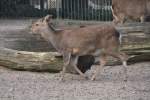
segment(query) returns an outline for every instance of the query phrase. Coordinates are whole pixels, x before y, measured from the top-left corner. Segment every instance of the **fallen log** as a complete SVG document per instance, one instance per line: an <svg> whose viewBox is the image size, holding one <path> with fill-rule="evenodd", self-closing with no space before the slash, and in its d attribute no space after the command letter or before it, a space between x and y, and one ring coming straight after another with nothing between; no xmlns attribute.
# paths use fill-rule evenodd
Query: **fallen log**
<svg viewBox="0 0 150 100"><path fill-rule="evenodd" d="M20 51L4 48L0 48L0 65L8 68L18 70L35 71L41 71L54 72L58 72L62 69L63 63L62 58L60 54L56 52L34 52ZM129 64L144 61L150 61L150 50L149 50L144 53L142 51L135 51L134 54L136 54L137 55L132 55L128 62ZM109 59L109 63L108 61L107 65L117 65L122 63L114 59ZM68 72L75 73L74 69L71 66L69 70L68 68ZM87 60L92 60L92 58L89 58L88 56L80 60L82 60L83 61L89 59ZM132 54L133 52L126 51L127 53ZM78 66L79 68L84 67L82 66ZM78 64L81 65L82 65L82 63ZM140 54L141 52L143 53L141 54ZM90 68L91 64L89 67Z"/></svg>
<svg viewBox="0 0 150 100"><path fill-rule="evenodd" d="M33 52L21 51L15 50L4 48L0 48L0 65L8 68L18 70L35 71L41 71L54 72L58 72L62 69L63 63L62 57L59 53L55 52ZM89 56L84 56L79 58L80 62L79 60L78 66L81 71L84 72L91 67L91 66L94 62L94 61L93 57ZM71 66L67 68L67 72L73 73L77 73L76 72L73 67L72 68Z"/></svg>

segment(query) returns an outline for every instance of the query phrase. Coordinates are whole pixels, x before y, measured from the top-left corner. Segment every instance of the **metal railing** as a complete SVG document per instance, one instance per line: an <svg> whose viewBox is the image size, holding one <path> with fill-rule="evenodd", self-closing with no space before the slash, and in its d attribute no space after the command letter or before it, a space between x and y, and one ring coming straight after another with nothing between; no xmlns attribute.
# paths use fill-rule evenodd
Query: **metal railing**
<svg viewBox="0 0 150 100"><path fill-rule="evenodd" d="M56 4L56 10L57 16L58 18L78 20L93 20L104 21L108 21L112 20L111 4L111 0L55 0ZM54 0L50 0L49 1L49 2L53 1L54 4Z"/></svg>
<svg viewBox="0 0 150 100"><path fill-rule="evenodd" d="M108 21L112 20L111 4L111 0L12 0L8 0L8 2L5 1L7 0L1 0L0 3L0 18L1 16L8 17L14 17L12 16L19 17L39 17L44 16L47 14L52 14L55 18L62 19L81 20L93 20L104 21ZM24 2L24 1L28 1L29 2ZM5 6L4 4L5 2Z"/></svg>

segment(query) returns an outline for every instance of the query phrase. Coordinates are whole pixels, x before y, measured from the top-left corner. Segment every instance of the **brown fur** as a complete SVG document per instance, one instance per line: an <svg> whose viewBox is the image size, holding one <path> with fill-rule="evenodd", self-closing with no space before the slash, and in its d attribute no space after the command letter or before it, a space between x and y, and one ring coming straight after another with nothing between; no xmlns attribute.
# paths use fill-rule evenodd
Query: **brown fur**
<svg viewBox="0 0 150 100"><path fill-rule="evenodd" d="M77 67L77 61L79 57L80 56L87 55L91 55L95 57L95 58L99 58L100 63L101 61L101 66L99 67L103 67L105 65L107 56L112 56L118 58L123 62L126 62L127 58L127 56L123 53L119 52L118 48L120 43L119 42L119 33L113 26L109 25L94 25L76 28L72 28L65 30L55 30L51 24L51 16L47 15L44 19L41 19L34 23L31 28L32 32L41 34L42 37L48 41L51 42L54 47L63 55L64 63L62 74L62 80L67 66L71 63L77 71L81 76L86 77ZM94 80L100 69L98 69L91 79L92 80Z"/></svg>
<svg viewBox="0 0 150 100"><path fill-rule="evenodd" d="M147 16L150 14L150 0L112 0L112 11L114 19L113 21L117 24L117 23L121 23L123 24L127 18L130 19L136 19L134 20L140 19L141 22L144 22L144 20L146 17Z"/></svg>

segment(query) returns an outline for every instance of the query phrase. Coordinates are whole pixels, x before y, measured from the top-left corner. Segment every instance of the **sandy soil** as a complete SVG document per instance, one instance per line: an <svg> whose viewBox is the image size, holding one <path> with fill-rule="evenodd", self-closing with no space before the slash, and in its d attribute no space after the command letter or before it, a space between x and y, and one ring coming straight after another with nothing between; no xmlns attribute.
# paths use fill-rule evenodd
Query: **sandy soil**
<svg viewBox="0 0 150 100"><path fill-rule="evenodd" d="M150 100L150 62L146 62L144 63L140 63L128 66L128 80L127 82L123 82L123 74L122 67L120 66L106 66L99 76L97 77L96 81L85 80L81 78L77 75L66 74L65 78L65 82L61 82L57 79L59 79L59 74L57 73L42 73L34 72L18 71L14 71L6 69L2 67L0 67L0 100ZM97 66L93 66L91 70L90 70L85 74L90 77L95 70Z"/></svg>

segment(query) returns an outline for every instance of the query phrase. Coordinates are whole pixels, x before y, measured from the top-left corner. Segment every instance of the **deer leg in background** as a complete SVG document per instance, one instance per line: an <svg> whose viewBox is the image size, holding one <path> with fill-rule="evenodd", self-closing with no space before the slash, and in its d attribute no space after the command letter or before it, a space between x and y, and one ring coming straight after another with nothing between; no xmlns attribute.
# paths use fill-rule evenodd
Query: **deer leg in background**
<svg viewBox="0 0 150 100"><path fill-rule="evenodd" d="M85 73L87 70L91 69L92 65L94 64L95 60L94 56L90 55L86 55L82 56L79 56L78 61L78 65L77 63L78 68L82 71L81 72Z"/></svg>
<svg viewBox="0 0 150 100"><path fill-rule="evenodd" d="M114 6L112 4L111 9L113 17L113 23L118 24L119 20L119 19L116 14L116 11L115 13L113 8Z"/></svg>
<svg viewBox="0 0 150 100"><path fill-rule="evenodd" d="M71 63L75 69L83 78L87 79L87 78L83 72L81 72L81 71L77 66L78 59L79 57L75 55L72 55L71 58Z"/></svg>
<svg viewBox="0 0 150 100"><path fill-rule="evenodd" d="M97 69L91 79L92 81L95 80L96 77L100 72L106 64L106 55L101 55L100 58L100 66L97 67Z"/></svg>

